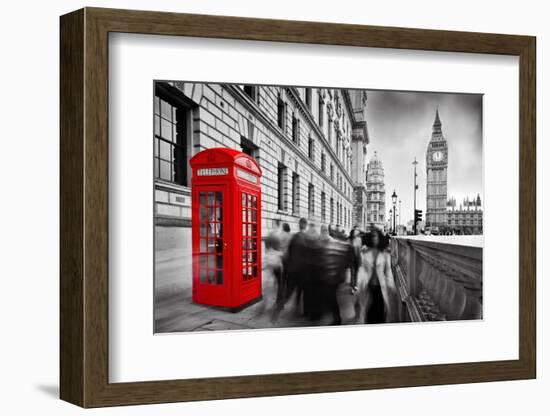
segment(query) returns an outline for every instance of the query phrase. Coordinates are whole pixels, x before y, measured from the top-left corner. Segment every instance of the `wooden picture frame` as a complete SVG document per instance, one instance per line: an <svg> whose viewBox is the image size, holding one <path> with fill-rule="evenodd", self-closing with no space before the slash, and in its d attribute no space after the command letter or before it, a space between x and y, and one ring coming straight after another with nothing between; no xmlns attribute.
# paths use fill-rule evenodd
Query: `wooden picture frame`
<svg viewBox="0 0 550 416"><path fill-rule="evenodd" d="M536 117L536 42L535 37L508 35L428 30L184 14L91 8L84 8L61 17L60 26L61 101L60 208L60 395L62 399L83 407L92 407L327 392L536 378L536 145L535 137ZM123 383L109 383L108 372L108 67L108 35L112 32L286 42L508 55L519 56L520 185L519 230L519 359L515 360L298 373Z"/></svg>

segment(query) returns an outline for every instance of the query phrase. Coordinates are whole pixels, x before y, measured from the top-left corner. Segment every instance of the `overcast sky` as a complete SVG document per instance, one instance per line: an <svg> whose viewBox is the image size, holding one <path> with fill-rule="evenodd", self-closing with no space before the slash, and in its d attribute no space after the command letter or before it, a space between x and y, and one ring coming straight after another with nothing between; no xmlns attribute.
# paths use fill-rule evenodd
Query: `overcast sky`
<svg viewBox="0 0 550 416"><path fill-rule="evenodd" d="M443 134L447 141L449 152L448 179L448 197L454 196L459 204L467 195L471 199L480 193L483 204L482 173L482 95L409 92L379 91L369 90L367 100L367 119L370 138L367 157L369 161L376 150L383 164L385 172L386 198L387 212L391 207L391 195L394 189L401 200L401 224L406 224L413 216L413 161L415 156L419 163L417 167L419 189L417 193L417 209L423 209L425 220L426 196L426 151L431 135L437 106L439 112Z"/></svg>

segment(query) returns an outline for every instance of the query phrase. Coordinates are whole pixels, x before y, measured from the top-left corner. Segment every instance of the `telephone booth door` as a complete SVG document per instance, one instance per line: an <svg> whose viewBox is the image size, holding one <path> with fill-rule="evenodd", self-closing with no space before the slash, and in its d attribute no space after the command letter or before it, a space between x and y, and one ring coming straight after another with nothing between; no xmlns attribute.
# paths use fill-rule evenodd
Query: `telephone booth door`
<svg viewBox="0 0 550 416"><path fill-rule="evenodd" d="M194 280L193 285L193 298L194 302L218 306L225 306L228 302L230 293L229 280L226 275L229 268L230 259L227 253L228 244L227 217L224 207L227 195L226 186L220 185L216 186L200 186L193 190L193 202L197 207L198 215L193 218L193 267L197 269L193 271Z"/></svg>
<svg viewBox="0 0 550 416"><path fill-rule="evenodd" d="M261 297L261 196L259 192L245 188L241 188L241 233L242 238L241 251L242 287L239 292L241 296L240 302L245 303Z"/></svg>

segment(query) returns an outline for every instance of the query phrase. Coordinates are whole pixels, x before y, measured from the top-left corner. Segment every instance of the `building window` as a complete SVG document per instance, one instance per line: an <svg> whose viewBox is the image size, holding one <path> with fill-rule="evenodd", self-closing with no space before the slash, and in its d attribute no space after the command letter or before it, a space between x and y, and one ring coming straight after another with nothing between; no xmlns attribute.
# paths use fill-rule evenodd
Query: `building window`
<svg viewBox="0 0 550 416"><path fill-rule="evenodd" d="M323 174L326 174L325 170L326 168L326 155L323 151L321 154L321 172L322 170Z"/></svg>
<svg viewBox="0 0 550 416"><path fill-rule="evenodd" d="M165 93L162 88L156 88L154 103L154 176L159 179L181 185L187 186L187 156L188 134L187 121L189 109L179 104Z"/></svg>
<svg viewBox="0 0 550 416"><path fill-rule="evenodd" d="M332 224L334 221L334 200L331 196L330 201L330 223Z"/></svg>
<svg viewBox="0 0 550 416"><path fill-rule="evenodd" d="M250 85L244 85L243 88L243 92L247 95L255 102L259 102L259 88L258 86Z"/></svg>
<svg viewBox="0 0 550 416"><path fill-rule="evenodd" d="M327 139L330 145L332 146L332 131L333 121L329 119L328 126L328 135Z"/></svg>
<svg viewBox="0 0 550 416"><path fill-rule="evenodd" d="M310 160L314 160L314 153L315 149L314 148L315 146L314 139L310 136L308 140L308 156Z"/></svg>
<svg viewBox="0 0 550 416"><path fill-rule="evenodd" d="M293 115L292 124L292 139L295 144L299 146L300 123L300 120L295 116L297 115Z"/></svg>
<svg viewBox="0 0 550 416"><path fill-rule="evenodd" d="M258 159L259 155L259 148L255 143L248 139L244 137L241 137L241 148L242 152L256 159Z"/></svg>
<svg viewBox="0 0 550 416"><path fill-rule="evenodd" d="M323 101L320 93L319 92L318 101L318 122L320 127L322 128L324 122Z"/></svg>
<svg viewBox="0 0 550 416"><path fill-rule="evenodd" d="M325 192L321 192L321 221L325 222L326 220L326 196Z"/></svg>
<svg viewBox="0 0 550 416"><path fill-rule="evenodd" d="M286 172L287 168L283 164L279 163L278 166L278 210L286 210L285 185L286 177Z"/></svg>
<svg viewBox="0 0 550 416"><path fill-rule="evenodd" d="M298 174L294 172L292 176L292 211L294 215L299 215L299 178Z"/></svg>
<svg viewBox="0 0 550 416"><path fill-rule="evenodd" d="M284 131L285 131L286 123L286 105L284 101L282 100L280 96L279 96L278 100L277 111L277 118L278 126Z"/></svg>
<svg viewBox="0 0 550 416"><path fill-rule="evenodd" d="M308 187L308 214L311 218L314 215L315 211L314 206L315 208L314 193L314 185L310 183Z"/></svg>
<svg viewBox="0 0 550 416"><path fill-rule="evenodd" d="M305 102L307 107L311 112L312 108L312 92L311 88L305 88Z"/></svg>
<svg viewBox="0 0 550 416"><path fill-rule="evenodd" d="M330 169L330 177L331 181L334 181L334 166L331 162Z"/></svg>
<svg viewBox="0 0 550 416"><path fill-rule="evenodd" d="M344 228L347 227L347 213L345 208L343 208L343 226Z"/></svg>

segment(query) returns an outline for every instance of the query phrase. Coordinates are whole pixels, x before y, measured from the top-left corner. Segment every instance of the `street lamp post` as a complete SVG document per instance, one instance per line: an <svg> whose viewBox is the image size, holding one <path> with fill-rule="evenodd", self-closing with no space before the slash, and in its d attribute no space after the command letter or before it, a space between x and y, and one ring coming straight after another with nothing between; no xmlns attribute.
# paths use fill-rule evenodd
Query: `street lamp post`
<svg viewBox="0 0 550 416"><path fill-rule="evenodd" d="M414 167L414 201L413 222L413 234L416 235L417 233L416 212L416 193L418 189L418 186L416 182L417 178L417 172L416 167L418 163L415 156L413 163Z"/></svg>
<svg viewBox="0 0 550 416"><path fill-rule="evenodd" d="M395 236L396 232L396 205L398 196L397 195L395 189L394 190L392 196L391 195L393 206L393 233Z"/></svg>

